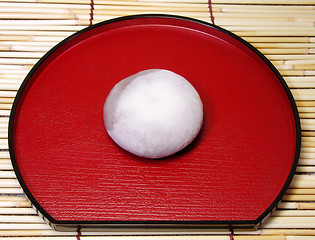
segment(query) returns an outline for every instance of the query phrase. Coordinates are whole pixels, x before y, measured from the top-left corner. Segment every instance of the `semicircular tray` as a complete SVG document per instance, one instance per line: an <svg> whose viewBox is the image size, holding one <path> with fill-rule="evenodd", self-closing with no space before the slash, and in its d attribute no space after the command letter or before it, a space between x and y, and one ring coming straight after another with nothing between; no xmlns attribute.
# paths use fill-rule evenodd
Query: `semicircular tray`
<svg viewBox="0 0 315 240"><path fill-rule="evenodd" d="M106 21L83 30L64 40L45 55L34 67L24 81L16 97L10 118L9 143L11 157L17 177L27 196L42 215L58 229L74 226L167 226L255 226L273 210L287 189L295 171L300 149L300 126L296 107L292 96L282 77L267 59L248 43L229 32L216 26L188 18L165 15L137 15ZM198 91L204 105L204 124L198 137L188 148L168 158L157 160L139 158L118 147L106 133L103 121L103 107L107 94L117 82L140 71L153 68L170 70L186 78Z"/></svg>

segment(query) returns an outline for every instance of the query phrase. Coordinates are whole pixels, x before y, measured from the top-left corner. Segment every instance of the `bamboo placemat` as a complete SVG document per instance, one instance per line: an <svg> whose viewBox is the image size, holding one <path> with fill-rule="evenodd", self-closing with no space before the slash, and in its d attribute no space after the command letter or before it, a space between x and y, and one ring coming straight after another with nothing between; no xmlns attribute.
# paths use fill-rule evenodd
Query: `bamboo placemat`
<svg viewBox="0 0 315 240"><path fill-rule="evenodd" d="M308 240L315 239L315 0L239 0L234 2L230 0L212 0L212 9L215 23L239 35L259 49L277 68L284 77L292 92L296 101L301 119L302 135L302 146L298 169L290 188L276 211L257 231L235 232L234 239L291 240ZM17 90L30 69L49 49L69 35L89 25L90 19L90 1L86 0L63 1L59 0L14 0L8 1L0 0L0 239L76 239L76 232L57 232L51 229L36 213L26 199L13 171L9 158L7 137L10 108ZM94 5L94 23L115 17L126 15L148 13L163 13L187 16L210 22L209 3L205 0L95 0ZM81 239L184 239L207 239L226 240L230 239L228 230L171 230L161 232L157 231L119 233L114 231L102 232L82 232Z"/></svg>

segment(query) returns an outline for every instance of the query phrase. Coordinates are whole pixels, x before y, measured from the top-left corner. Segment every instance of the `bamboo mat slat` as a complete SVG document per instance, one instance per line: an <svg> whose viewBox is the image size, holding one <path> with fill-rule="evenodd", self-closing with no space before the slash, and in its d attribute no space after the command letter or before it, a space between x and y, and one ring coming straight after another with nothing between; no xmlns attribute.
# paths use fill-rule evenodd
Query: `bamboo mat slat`
<svg viewBox="0 0 315 240"><path fill-rule="evenodd" d="M315 0L212 0L212 8L216 24L233 32L248 41L260 51L273 63L283 76L294 95L301 119L302 137L302 149L297 171L287 193L272 216L256 231L235 231L234 240L315 240ZM50 239L76 239L76 232L57 232L51 229L37 214L25 197L13 171L9 157L7 139L7 128L10 111L16 92L31 67L51 48L66 37L88 25L90 20L90 1L86 0L0 0L0 239L21 240ZM208 0L94 0L94 23L120 16L147 13L158 13L182 15L210 22ZM112 228L105 232L93 231L82 233L81 239L125 239L130 240L147 239L152 240L167 239L230 240L229 231L225 229L192 230L188 229L171 229L162 231L152 230L118 232Z"/></svg>

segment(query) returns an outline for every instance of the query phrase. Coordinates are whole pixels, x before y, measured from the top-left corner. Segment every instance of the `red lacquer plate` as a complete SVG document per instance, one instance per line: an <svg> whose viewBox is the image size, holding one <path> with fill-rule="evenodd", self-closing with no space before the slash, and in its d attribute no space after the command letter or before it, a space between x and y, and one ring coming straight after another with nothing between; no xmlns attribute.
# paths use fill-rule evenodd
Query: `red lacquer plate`
<svg viewBox="0 0 315 240"><path fill-rule="evenodd" d="M21 86L14 103L9 123L9 146L12 162L19 181L28 198L44 217L57 229L80 226L230 226L235 227L256 226L275 208L291 182L298 160L300 149L300 125L296 106L289 90L279 73L266 58L248 43L224 29L193 19L167 15L139 15L125 17L103 22L82 30L63 41L46 54L32 69ZM107 95L116 83L133 74L146 69L167 69L185 77L199 93L204 106L204 124L198 137L189 147L170 157L158 160L140 158L123 150L112 141L106 132L103 121L103 106Z"/></svg>

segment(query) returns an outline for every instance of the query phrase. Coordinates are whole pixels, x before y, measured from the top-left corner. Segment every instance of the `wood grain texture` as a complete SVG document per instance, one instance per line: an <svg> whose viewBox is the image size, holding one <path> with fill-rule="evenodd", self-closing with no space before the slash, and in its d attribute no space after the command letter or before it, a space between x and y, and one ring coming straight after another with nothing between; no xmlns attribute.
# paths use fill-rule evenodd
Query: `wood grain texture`
<svg viewBox="0 0 315 240"><path fill-rule="evenodd" d="M262 1L248 0L232 1L226 0L213 1L214 16L218 25L233 31L244 38L262 51L266 51L267 58L272 61L284 76L288 84L295 92L302 122L302 147L302 152L309 153L315 153L314 126L312 122L315 118L313 91L315 79L314 62L315 57L312 44L315 40L314 28L315 4L313 0L292 1L286 0L277 1L269 0ZM9 110L17 89L32 65L37 61L39 56L68 35L88 25L89 19L89 0L80 0L67 2L60 0L47 0L43 1L27 0L19 1L1 1L0 14L1 19L0 28L0 84L5 84L0 89L0 100L4 105L0 106L0 114L4 121L4 127L10 112ZM303 154L298 170L290 189L272 218L268 220L259 230L252 232L235 232L235 239L244 239L301 240L314 239L314 219L310 211L315 210L313 177L315 164L315 159L312 154L308 155ZM75 239L75 233L62 233L54 231L40 218L30 206L17 183L12 182L12 170L7 150L6 138L5 134L1 137L0 166L2 173L0 192L0 239L49 239ZM206 0L177 0L167 1L159 0L125 1L107 1L99 0L95 1L97 10L94 23L122 14L145 13L149 11L165 13L180 13L185 16L195 16L203 20L210 22ZM219 239L230 240L227 230L214 231L210 229L205 231L171 230L163 232L159 231L141 232L134 231L118 233L114 231L106 232L83 232L81 239L122 239L113 235L121 234L137 236L122 237L126 239ZM143 235L158 235L163 233L164 236L143 237ZM255 26L270 26L270 28L262 29ZM139 7L135 7L126 9L130 5ZM307 43L303 47L300 43ZM180 236L171 236L175 234Z"/></svg>

